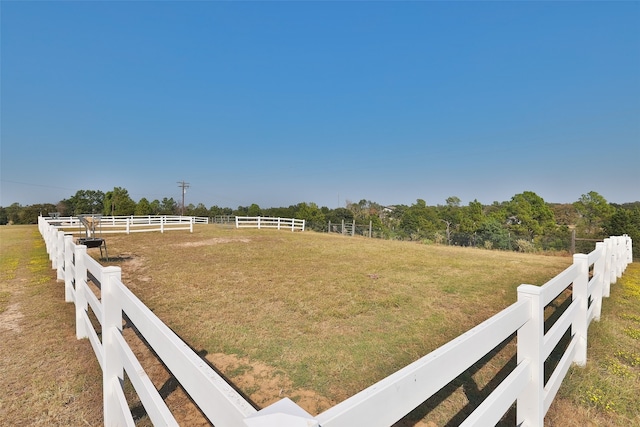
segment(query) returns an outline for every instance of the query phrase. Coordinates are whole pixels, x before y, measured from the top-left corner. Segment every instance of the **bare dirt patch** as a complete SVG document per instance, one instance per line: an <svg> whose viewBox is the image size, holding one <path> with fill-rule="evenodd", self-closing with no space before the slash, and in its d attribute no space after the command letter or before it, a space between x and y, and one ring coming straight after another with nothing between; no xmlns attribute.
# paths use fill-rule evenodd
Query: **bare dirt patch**
<svg viewBox="0 0 640 427"><path fill-rule="evenodd" d="M20 304L14 303L15 304L10 304L4 312L0 314L0 330L5 330L12 331L18 333L22 332L21 322L24 317L23 313L20 309Z"/></svg>
<svg viewBox="0 0 640 427"><path fill-rule="evenodd" d="M292 382L285 373L265 364L232 354L217 353L209 354L204 350L196 350L197 354L205 360L231 385L242 394L257 409L264 408L286 397L290 398L308 412L316 415L338 403L326 398L311 390L294 388ZM124 329L123 334L142 366L180 425L197 426L210 426L209 422L191 400L179 383L142 340L136 331L129 323ZM125 386L132 412L138 426L150 425L150 421L137 396L130 386Z"/></svg>
<svg viewBox="0 0 640 427"><path fill-rule="evenodd" d="M293 388L292 382L285 373L263 363L250 360L246 357L242 358L232 355L220 353L206 355L207 360L221 371L226 373L235 386L250 393L248 398L260 408L266 407L286 397L290 398L309 413L317 415L337 403L311 390Z"/></svg>
<svg viewBox="0 0 640 427"><path fill-rule="evenodd" d="M201 240L203 241L187 242L174 245L180 247L195 247L208 246L220 244L237 243L249 243L251 240L247 238L211 238L213 239Z"/></svg>

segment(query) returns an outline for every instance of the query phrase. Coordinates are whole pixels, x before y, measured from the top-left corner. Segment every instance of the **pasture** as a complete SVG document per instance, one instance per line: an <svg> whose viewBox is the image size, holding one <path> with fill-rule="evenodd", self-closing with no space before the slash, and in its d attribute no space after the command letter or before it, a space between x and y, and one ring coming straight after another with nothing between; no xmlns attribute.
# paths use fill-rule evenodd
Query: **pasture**
<svg viewBox="0 0 640 427"><path fill-rule="evenodd" d="M109 249L119 258L110 264L122 267L123 282L173 330L217 368L260 408L288 396L312 414L316 414L370 385L445 343L516 301L516 288L521 283L542 284L571 264L571 258L524 254L339 236L309 232L299 233L271 230L239 230L214 226L195 226L193 234L179 233L109 236ZM470 409L468 390L483 390L511 358L514 348L505 344L505 348L450 390L443 405L430 404L412 416L420 418L427 412L441 423L458 413L461 418Z"/></svg>
<svg viewBox="0 0 640 427"><path fill-rule="evenodd" d="M571 264L571 258L426 245L312 233L295 233L272 230L244 230L198 225L192 233L153 233L108 236L111 261L102 264L121 266L124 283L172 329L260 408L287 396L314 415L391 373L464 332L515 301L517 286L522 283L541 284ZM11 424L98 425L101 413L98 366L86 340L73 341L73 308L63 303L63 284L55 281L55 272L46 269L47 259L37 231L28 227L1 227L0 236L3 279L0 294L3 388L8 391L0 401L0 417ZM604 302L603 319L594 329L599 337L591 339L587 369L574 368L548 415L549 425L586 425L606 421L613 425L630 425L638 402L637 325L639 302L636 282L623 279L621 286L612 285L612 297ZM490 389L504 366L513 363L514 342L507 342L397 424L403 426L456 425ZM169 373L128 327L124 334L181 425L208 425ZM130 389L129 400L140 426L149 423ZM514 425L509 413L500 425ZM606 392L620 388L625 391L610 397ZM612 339L611 330L619 330Z"/></svg>

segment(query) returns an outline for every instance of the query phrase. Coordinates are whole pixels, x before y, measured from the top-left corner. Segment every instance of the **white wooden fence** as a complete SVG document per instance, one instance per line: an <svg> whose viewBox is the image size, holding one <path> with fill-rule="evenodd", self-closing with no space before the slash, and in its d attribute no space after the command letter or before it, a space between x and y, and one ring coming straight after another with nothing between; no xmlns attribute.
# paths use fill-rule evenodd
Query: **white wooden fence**
<svg viewBox="0 0 640 427"><path fill-rule="evenodd" d="M522 285L518 287L518 301L462 335L350 398L314 417L286 398L258 411L247 402L121 283L121 272L119 267L103 267L87 255L85 246L75 245L71 237L43 219L39 225L59 280L65 280L65 300L76 303L76 337L89 339L103 370L104 406L104 422L106 426L134 424L122 387L124 371L128 375L154 425L177 425L176 421L122 336L123 315L127 316L209 420L218 427L351 427L365 425L369 427L387 427L399 420L477 362L512 334L517 334L517 365L513 370L461 425L466 426L495 425L516 401L517 424L542 427L545 415L572 363L586 364L587 330L591 321L599 319L603 296L608 296L610 287L632 261L632 241L626 236L608 238L597 244L595 250L588 255L576 254L572 265L542 286ZM544 334L544 307L568 288L572 293L572 302L549 330ZM544 362L566 331L570 331L571 340L549 380L544 383ZM87 312L89 306L101 324L102 340L92 326ZM101 297L97 298L87 285L88 276L99 285Z"/></svg>
<svg viewBox="0 0 640 427"><path fill-rule="evenodd" d="M280 230L281 229L295 231L304 231L305 227L305 220L301 219L286 218L258 217L243 217L235 216L236 228L271 228Z"/></svg>
<svg viewBox="0 0 640 427"><path fill-rule="evenodd" d="M104 234L144 232L160 231L187 230L193 233L193 224L200 223L208 224L208 217L200 217L169 215L151 215L147 216L101 216L99 222L96 226L97 234ZM78 217L44 217L43 220L50 222L54 225L63 229L68 233L75 234L84 234L85 230Z"/></svg>

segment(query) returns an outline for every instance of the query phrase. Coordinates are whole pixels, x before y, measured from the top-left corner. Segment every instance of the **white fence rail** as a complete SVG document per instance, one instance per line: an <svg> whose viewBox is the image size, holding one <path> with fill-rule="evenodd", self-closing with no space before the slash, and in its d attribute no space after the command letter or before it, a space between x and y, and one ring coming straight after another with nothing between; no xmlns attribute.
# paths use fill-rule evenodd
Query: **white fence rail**
<svg viewBox="0 0 640 427"><path fill-rule="evenodd" d="M259 217L243 217L235 216L236 228L269 228L296 231L305 231L305 220L301 219L285 218Z"/></svg>
<svg viewBox="0 0 640 427"><path fill-rule="evenodd" d="M103 371L105 425L134 425L122 388L123 372L127 373L154 425L176 425L176 421L123 338L123 314L128 318L210 421L218 427L292 427L296 426L349 427L364 425L371 427L387 427L399 420L485 356L508 337L517 334L517 365L461 425L466 426L494 425L516 403L517 424L542 427L545 415L572 363L586 364L587 332L590 321L599 319L602 298L609 295L609 288L632 261L632 241L628 236L612 237L597 244L595 250L588 255L576 254L572 265L542 286L522 285L518 287L518 301L462 335L350 398L314 417L287 398L259 411L247 402L122 284L120 268L101 266L86 254L86 247L74 244L72 238L44 219L38 225L59 278L65 282L65 299L76 304L76 337L89 339ZM572 293L571 303L545 334L544 308L566 289ZM544 363L567 330L571 332L570 342L548 380L544 383ZM89 307L101 323L101 337L94 329L88 317ZM101 297L97 298L88 285L88 277L99 286Z"/></svg>
<svg viewBox="0 0 640 427"><path fill-rule="evenodd" d="M193 233L193 224L208 224L208 217L178 216L171 215L153 216L149 216L102 216L96 226L96 230L98 234L104 234L144 232L161 231L188 230ZM55 218L45 217L42 220L50 223L72 234L84 234L85 230L78 217L59 217Z"/></svg>
<svg viewBox="0 0 640 427"><path fill-rule="evenodd" d="M123 337L122 333L124 315L128 318L202 411L215 426L242 426L244 419L257 411L133 294L121 281L121 269L117 267L103 267L87 254L86 246L75 244L71 235L67 235L42 218L39 223L39 229L45 239L53 266L58 272L58 278L65 281L65 301L75 302L77 339L88 338L103 371L104 426L134 426L134 421L125 397L122 385L125 371L154 425L178 425L174 418ZM89 307L100 324L100 333L94 329L89 316ZM100 297L96 297L88 283L89 278L98 287Z"/></svg>

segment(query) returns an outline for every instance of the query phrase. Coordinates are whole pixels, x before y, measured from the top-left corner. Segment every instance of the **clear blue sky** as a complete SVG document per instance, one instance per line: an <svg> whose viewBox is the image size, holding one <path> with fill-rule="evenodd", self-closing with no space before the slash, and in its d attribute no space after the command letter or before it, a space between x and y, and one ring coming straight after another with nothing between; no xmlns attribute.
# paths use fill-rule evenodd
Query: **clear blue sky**
<svg viewBox="0 0 640 427"><path fill-rule="evenodd" d="M152 2L23 2L1 1L1 205L57 202L82 190L110 190L117 186L126 188L134 199L182 198L178 180L190 183L185 203L238 207L256 203L263 208L309 202L332 208L365 198L382 204L411 204L420 198L430 205L443 204L448 196L458 196L465 205L474 198L486 204L509 200L516 194L532 190L548 202L573 202L590 191L597 191L610 202L622 203L640 200L640 2Z"/></svg>

